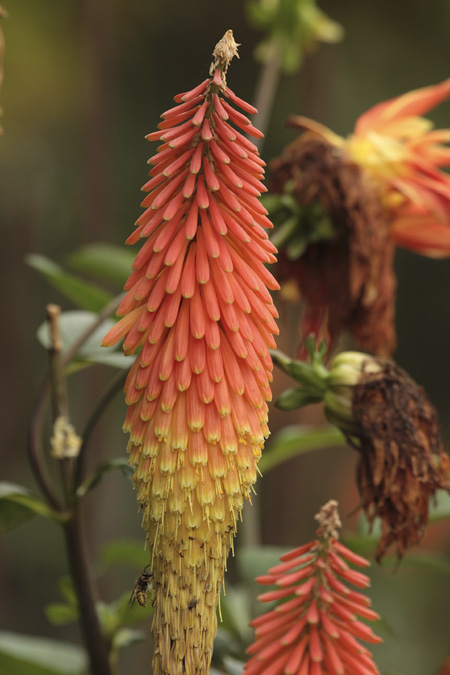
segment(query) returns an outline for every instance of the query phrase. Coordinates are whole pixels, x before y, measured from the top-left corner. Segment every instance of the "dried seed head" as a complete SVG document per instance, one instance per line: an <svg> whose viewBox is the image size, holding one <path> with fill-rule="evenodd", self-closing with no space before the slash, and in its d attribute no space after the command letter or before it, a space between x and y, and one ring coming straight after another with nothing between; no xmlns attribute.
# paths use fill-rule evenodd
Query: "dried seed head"
<svg viewBox="0 0 450 675"><path fill-rule="evenodd" d="M233 32L231 29L226 31L221 40L217 43L213 52L213 61L210 67L210 75L213 75L215 70L219 68L225 73L226 73L231 62L235 55L239 59L238 48L240 45L234 39Z"/></svg>
<svg viewBox="0 0 450 675"><path fill-rule="evenodd" d="M327 416L333 424L341 428L350 443L360 454L357 469L357 480L362 506L370 522L379 516L382 526L382 536L377 548L376 556L379 561L391 545L395 545L397 556L401 558L407 548L419 543L428 521L429 500L438 489L450 490L449 473L449 459L443 449L440 438L437 413L424 392L404 371L391 361L354 353L342 353L335 359L330 376L330 388L325 396Z"/></svg>
<svg viewBox="0 0 450 675"><path fill-rule="evenodd" d="M315 516L315 520L319 522L319 527L317 531L317 536L320 538L328 538L339 539L339 530L342 526L342 523L340 519L338 508L338 502L335 500L329 500L320 510Z"/></svg>

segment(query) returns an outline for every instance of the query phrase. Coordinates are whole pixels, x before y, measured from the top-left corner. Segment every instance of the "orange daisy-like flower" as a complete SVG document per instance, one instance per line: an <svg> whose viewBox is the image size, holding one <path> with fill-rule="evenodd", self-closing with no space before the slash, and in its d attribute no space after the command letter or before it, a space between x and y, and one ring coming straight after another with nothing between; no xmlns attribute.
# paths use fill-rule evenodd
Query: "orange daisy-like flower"
<svg viewBox="0 0 450 675"><path fill-rule="evenodd" d="M135 468L134 479L148 540L155 598L154 630L155 642L153 673L208 673L216 627L216 608L226 562L244 500L249 500L256 477L256 468L268 430L267 402L271 397L272 362L267 348L273 347L277 313L268 289L278 289L278 284L264 265L275 261L275 250L264 229L272 226L260 201L264 164L255 147L242 132L258 137L262 135L235 106L252 115L256 110L233 93L226 84L225 73L238 48L229 30L214 51L211 76L191 91L175 96L176 106L163 114L159 130L146 138L163 142L149 162L153 167L144 189L149 193L142 203L145 209L127 243L144 240L125 288L128 292L117 313L123 317L102 341L108 347L123 337L126 354L138 353L126 383L127 414L124 428L129 434L129 461Z"/></svg>
<svg viewBox="0 0 450 675"><path fill-rule="evenodd" d="M450 142L450 129L433 129L433 123L422 116L450 96L450 78L439 84L415 90L390 100L378 104L358 118L353 133L346 138L342 138L321 124L303 117L297 117L292 120L294 126L307 130L346 152L351 159L361 166L369 173L380 192L392 220L392 236L396 245L407 248L424 255L442 257L450 255L450 176L439 168L450 165L450 148L443 144Z"/></svg>
<svg viewBox="0 0 450 675"><path fill-rule="evenodd" d="M304 339L310 332L334 345L342 330L349 330L358 348L382 356L391 356L396 346L394 317L396 281L393 266L394 246L402 246L423 255L442 257L450 255L450 176L440 168L450 164L450 148L443 145L450 140L450 129L434 130L431 122L421 116L450 95L450 79L438 85L417 90L378 105L360 117L352 134L345 139L319 123L303 117L295 117L290 120L291 125L306 132L288 146L272 164L272 191L286 194L301 206L299 212L288 218L283 211L285 202L274 208L274 219L281 222L278 238L281 250L279 280L295 281L305 307L301 330Z"/></svg>
<svg viewBox="0 0 450 675"><path fill-rule="evenodd" d="M368 649L361 645L359 639L376 645L382 641L368 625L358 619L376 620L380 616L370 609L370 601L366 596L347 587L347 582L362 590L370 585L370 579L364 574L351 568L348 563L364 568L370 564L367 560L351 551L338 541L338 529L341 525L337 509L337 502L331 499L320 511L316 518L319 522L316 540L281 556L281 563L270 569L268 574L257 579L260 584L277 586L276 590L261 595L259 599L264 602L281 601L274 609L254 620L251 624L255 629L257 639L248 650L252 656L244 668L247 675L373 675L379 672Z"/></svg>

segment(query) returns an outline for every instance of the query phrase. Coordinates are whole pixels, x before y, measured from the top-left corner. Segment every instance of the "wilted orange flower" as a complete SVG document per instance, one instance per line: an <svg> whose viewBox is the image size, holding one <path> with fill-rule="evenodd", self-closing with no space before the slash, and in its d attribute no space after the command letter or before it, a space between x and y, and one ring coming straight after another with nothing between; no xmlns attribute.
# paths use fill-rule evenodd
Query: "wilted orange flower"
<svg viewBox="0 0 450 675"><path fill-rule="evenodd" d="M368 620L377 620L380 616L370 608L371 602L366 596L347 587L347 582L363 590L371 584L369 578L364 574L351 568L348 563L360 567L367 567L370 563L362 557L354 553L338 541L338 529L341 525L337 509L337 502L331 499L320 511L316 518L320 525L317 531L317 539L282 556L281 563L270 569L268 574L256 579L262 585L274 585L278 588L258 597L263 602L281 601L274 609L252 621L257 638L248 651L252 656L244 668L246 675L367 675L379 673L368 649L360 644L359 639L377 645L381 640L366 623L361 622L358 617Z"/></svg>
<svg viewBox="0 0 450 675"><path fill-rule="evenodd" d="M127 414L124 428L129 434L129 461L135 468L134 479L148 540L155 598L154 624L155 650L153 673L208 673L216 627L216 607L226 562L244 500L249 500L256 477L256 468L268 430L267 402L271 397L272 363L268 348L273 347L277 313L268 289L278 289L278 284L264 266L274 261L275 250L264 229L272 226L260 201L264 165L255 146L242 133L261 136L242 112L255 114L254 108L236 96L226 84L225 73L238 48L230 30L217 45L209 77L191 91L175 96L176 106L163 114L159 130L146 138L163 142L151 160L150 180L142 188L149 193L142 203L145 209L127 243L144 240L125 288L128 292L117 313L123 317L102 341L108 347L123 337L126 354L138 353L126 383Z"/></svg>
<svg viewBox="0 0 450 675"><path fill-rule="evenodd" d="M291 121L295 126L306 129L347 153L349 157L368 172L378 189L392 220L392 236L396 244L428 256L441 257L450 255L450 176L439 168L450 165L450 148L443 144L450 142L450 129L433 129L433 123L422 116L450 96L450 78L439 84L415 90L376 105L357 120L354 132L346 138L341 137L317 122L299 116Z"/></svg>
<svg viewBox="0 0 450 675"><path fill-rule="evenodd" d="M283 251L281 257L280 280L292 279L297 282L305 308L302 323L303 338L311 332L333 343L344 328L354 336L357 348L383 356L392 355L396 345L394 314L396 280L393 268L394 246L402 246L427 256L442 257L450 254L450 176L440 168L450 164L450 148L444 145L450 138L450 130L433 130L431 122L420 116L450 95L450 79L440 84L412 92L378 105L360 117L352 134L344 139L321 124L303 117L291 118L291 126L307 131L286 148L281 156L272 162L272 189L276 192L292 194L301 207L300 221L290 236L306 238L307 248L300 256ZM319 203L329 221L329 231L321 234L318 217L308 225L308 210Z"/></svg>

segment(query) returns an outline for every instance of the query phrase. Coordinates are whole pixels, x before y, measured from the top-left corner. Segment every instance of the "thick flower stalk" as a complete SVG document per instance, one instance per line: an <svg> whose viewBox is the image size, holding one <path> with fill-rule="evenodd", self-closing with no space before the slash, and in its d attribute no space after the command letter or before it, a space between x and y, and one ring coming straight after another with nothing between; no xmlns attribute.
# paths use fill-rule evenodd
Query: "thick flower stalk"
<svg viewBox="0 0 450 675"><path fill-rule="evenodd" d="M268 348L273 347L277 313L268 289L279 287L264 265L275 261L275 250L264 229L272 226L260 201L264 165L253 143L244 135L261 136L243 113L256 113L254 108L236 96L226 84L225 76L229 63L238 50L230 30L216 47L209 77L192 90L174 97L177 105L163 114L159 130L146 138L162 142L149 161L153 168L143 189L149 193L143 201L145 210L127 244L144 240L125 288L128 292L117 313L123 317L102 341L111 346L123 337L125 354L138 353L126 383L127 414L124 428L130 435L128 449L149 546L154 593L154 674L208 673L216 627L216 609L227 558L244 501L250 499L268 426L267 402L271 397L272 363Z"/></svg>
<svg viewBox="0 0 450 675"><path fill-rule="evenodd" d="M324 396L327 418L344 432L349 442L360 454L356 478L363 508L371 524L376 517L381 518L382 536L377 547L376 557L379 561L391 545L395 546L398 557L402 557L406 549L419 543L428 522L429 502L438 489L450 490L449 457L444 451L440 437L437 413L421 388L400 368L390 360L375 358L356 352L343 352L334 359L328 382L328 390Z"/></svg>
<svg viewBox="0 0 450 675"><path fill-rule="evenodd" d="M366 623L360 620L377 620L380 616L370 608L371 601L363 594L347 587L349 583L363 590L371 584L368 577L348 564L365 568L371 563L354 553L338 541L338 530L341 526L336 501L330 500L315 517L319 522L317 539L282 556L281 563L270 569L268 574L256 579L260 584L277 586L277 588L258 597L263 602L279 601L275 608L254 620L251 624L255 629L256 640L247 652L252 655L245 668L246 675L372 675L379 672L368 649L358 641L362 640L376 645L382 641Z"/></svg>
<svg viewBox="0 0 450 675"><path fill-rule="evenodd" d="M310 224L309 245L301 257L281 254L280 281L291 279L297 283L305 308L302 324L302 336L313 333L333 343L344 328L354 336L357 348L383 356L392 355L396 345L394 314L396 280L393 269L394 246L404 247L427 256L442 257L450 255L450 176L440 168L450 165L450 148L443 144L450 142L450 129L436 129L423 115L450 95L450 79L438 85L417 90L377 105L359 118L352 134L343 138L315 121L302 117L291 118L291 125L305 132L272 163L272 191L291 193L303 210L299 225L292 230L291 237L303 236L308 208L318 203L330 220L331 233L320 236L320 222Z"/></svg>

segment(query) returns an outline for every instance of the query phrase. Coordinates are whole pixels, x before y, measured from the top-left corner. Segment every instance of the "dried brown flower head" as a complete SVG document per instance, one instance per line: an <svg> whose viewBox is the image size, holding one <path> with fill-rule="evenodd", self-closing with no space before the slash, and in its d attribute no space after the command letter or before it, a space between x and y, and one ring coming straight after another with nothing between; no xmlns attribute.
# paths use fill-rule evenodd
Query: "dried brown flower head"
<svg viewBox="0 0 450 675"><path fill-rule="evenodd" d="M301 330L304 338L311 332L334 341L344 328L352 333L359 348L383 356L391 355L396 345L394 322L394 306L396 282L392 267L394 246L389 235L389 225L377 191L365 171L342 150L324 140L305 133L285 149L282 156L271 163L271 190L278 193L291 192L301 207L319 203L331 219L335 237L311 243L300 258L293 260L280 253L280 281L286 281L293 278L297 281L305 307Z"/></svg>
<svg viewBox="0 0 450 675"><path fill-rule="evenodd" d="M450 462L440 439L437 413L424 392L401 368L391 361L350 352L341 354L335 359L331 373L331 387L325 398L330 421L340 426L351 444L360 454L357 469L357 481L362 506L371 524L377 516L381 519L382 535L377 547L376 558L380 560L391 545L395 546L398 558L402 557L406 549L419 543L428 522L429 501L438 489L450 489L449 474Z"/></svg>

